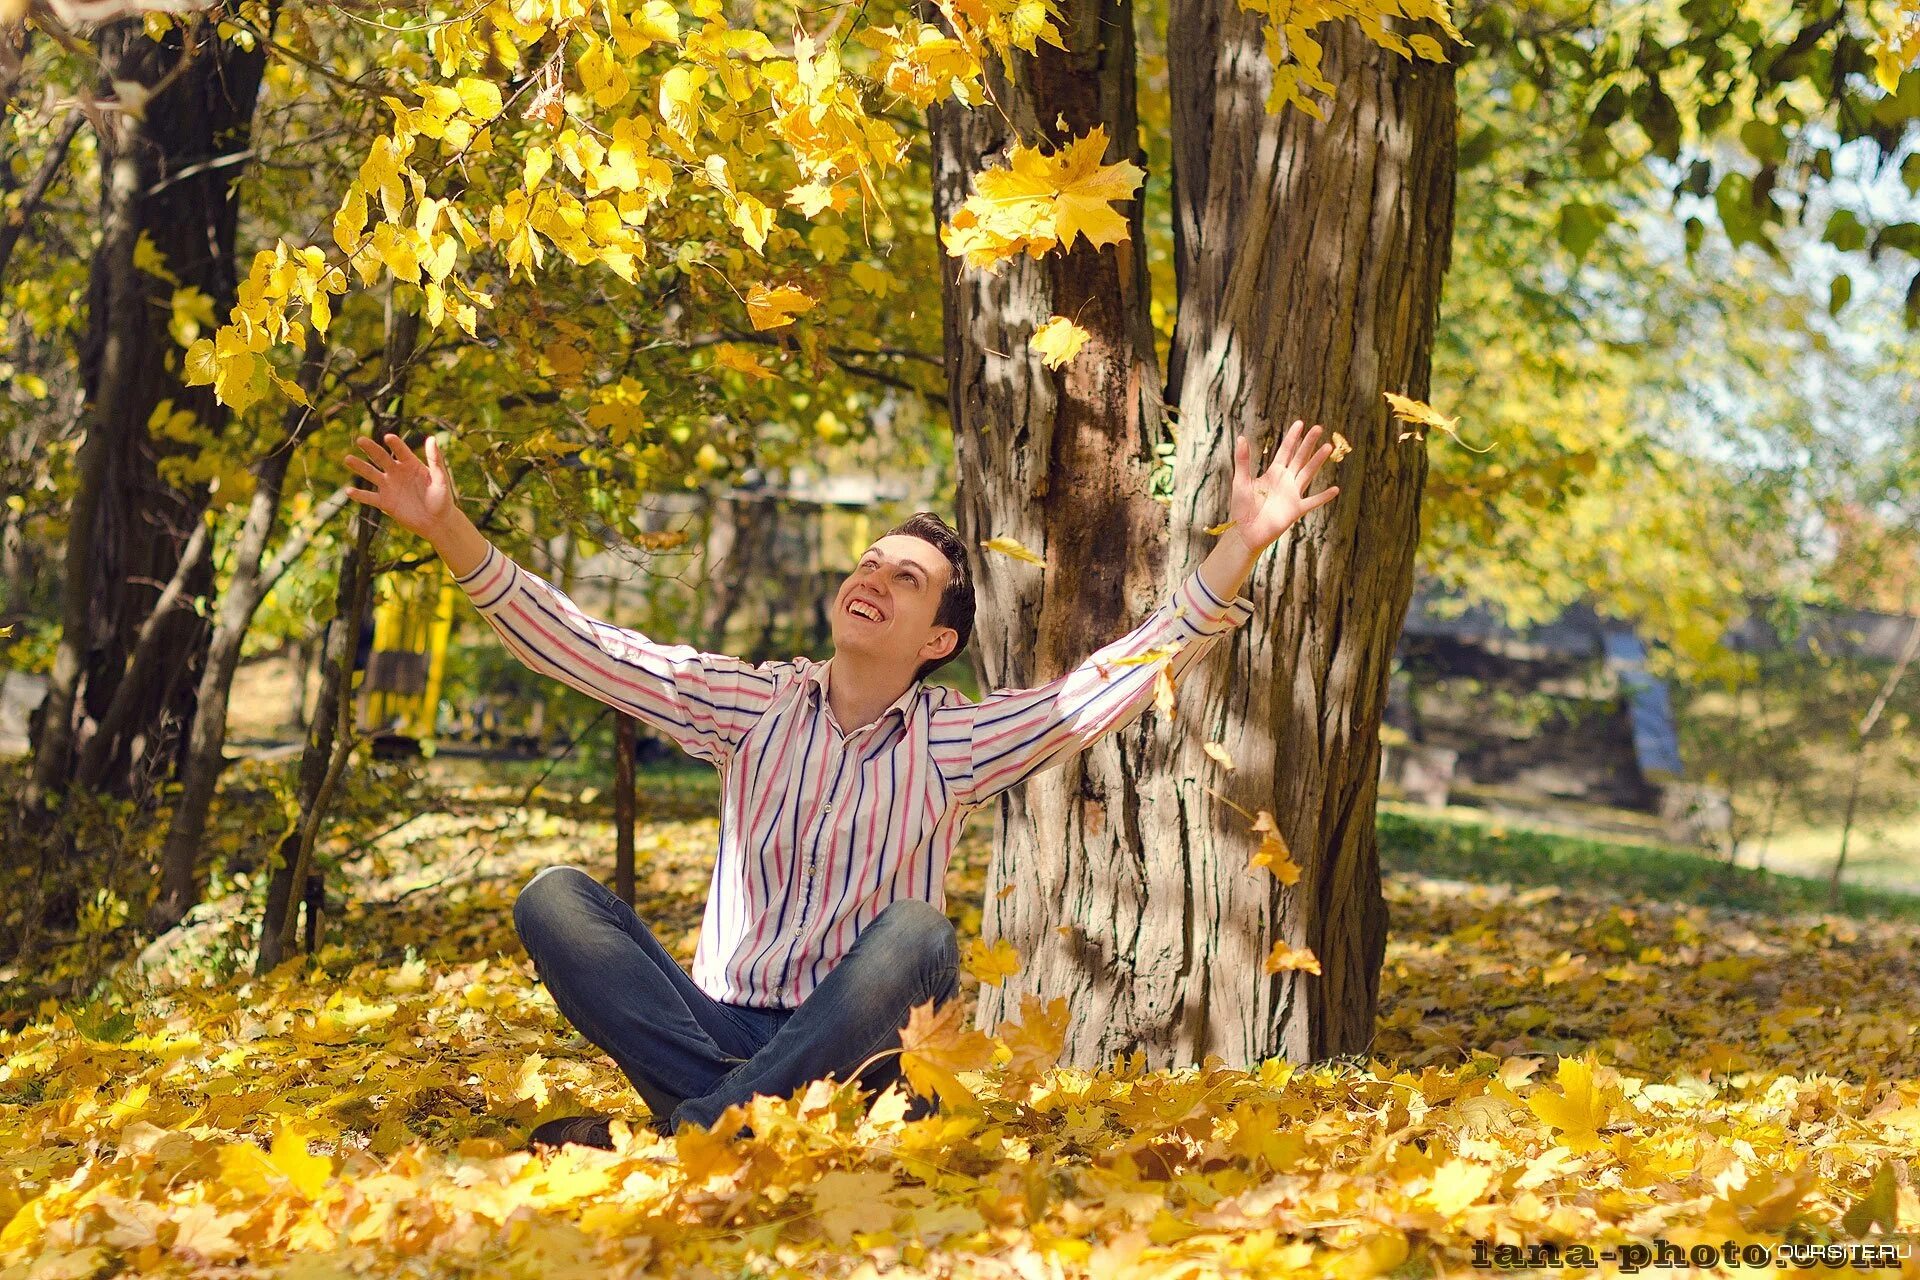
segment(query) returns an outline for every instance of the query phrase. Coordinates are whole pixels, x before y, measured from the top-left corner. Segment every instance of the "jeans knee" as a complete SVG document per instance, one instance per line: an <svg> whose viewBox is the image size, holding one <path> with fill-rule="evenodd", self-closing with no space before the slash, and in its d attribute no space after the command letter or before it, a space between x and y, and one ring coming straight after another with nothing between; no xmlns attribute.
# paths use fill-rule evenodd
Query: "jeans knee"
<svg viewBox="0 0 1920 1280"><path fill-rule="evenodd" d="M577 867L560 865L545 868L536 874L516 897L513 908L513 919L516 931L524 942L531 942L530 933L538 934L543 928L580 901L581 882L593 883L592 877Z"/></svg>
<svg viewBox="0 0 1920 1280"><path fill-rule="evenodd" d="M956 927L944 913L922 899L899 899L889 904L875 921L876 926L884 922L888 928L925 966L936 974L957 974L959 956Z"/></svg>

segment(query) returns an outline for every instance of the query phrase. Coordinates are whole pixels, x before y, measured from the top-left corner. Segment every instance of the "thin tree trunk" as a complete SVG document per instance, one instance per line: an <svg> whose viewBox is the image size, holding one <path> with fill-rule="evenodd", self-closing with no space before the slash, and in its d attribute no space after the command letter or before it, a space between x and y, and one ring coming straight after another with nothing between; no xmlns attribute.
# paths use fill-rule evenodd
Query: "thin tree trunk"
<svg viewBox="0 0 1920 1280"><path fill-rule="evenodd" d="M302 405L288 405L281 441L254 468L256 484L234 547L229 582L223 594L196 700L197 709L181 778L182 786L162 849L160 894L147 918L147 928L157 933L175 925L198 900L197 865L213 797L223 769L231 686L250 623L281 570L302 551L316 526L313 521L291 537L273 566L264 561L278 521L285 478L298 445L318 415ZM303 362L299 381L310 402L317 398L325 360L323 343L314 340ZM347 500L342 492L325 504L317 515L327 519Z"/></svg>
<svg viewBox="0 0 1920 1280"><path fill-rule="evenodd" d="M1008 263L990 277L946 263L946 357L955 440L963 537L1008 534L1047 554L1044 576L988 561L981 572L975 660L983 686L1030 685L1059 674L1162 602L1212 545L1203 528L1225 519L1233 435L1250 434L1263 460L1295 416L1325 422L1355 448L1337 470L1343 497L1264 556L1247 586L1257 618L1181 679L1180 717L1169 727L1155 711L1002 799L984 933L1011 941L1027 964L1018 977L981 993L981 1024L1017 1016L1020 995L1066 996L1074 1015L1064 1060L1088 1068L1137 1050L1155 1067L1198 1062L1211 1053L1240 1066L1280 1053L1298 1060L1363 1049L1370 1040L1386 923L1373 830L1380 724L1394 643L1409 594L1425 455L1387 416L1382 390L1425 398L1434 320L1451 230L1454 132L1452 68L1408 65L1342 26L1321 28L1337 93L1328 123L1263 110L1271 77L1257 17L1223 0L1187 0L1170 16L1180 309L1165 397L1180 409L1172 515L1146 498L1154 446L1164 435L1135 205L1130 246ZM1027 142L1106 124L1112 161L1136 153L1130 6L1114 0L1065 4L1068 47L995 72L994 95ZM966 177L1008 141L998 112L935 109L935 212L944 222L967 194ZM1246 808L1273 810L1305 872L1293 890L1246 868L1251 843L1244 820L1206 794L1210 785ZM1025 355L1026 337L1052 313L1072 316L1094 336L1077 360L1053 375ZM1325 976L1265 975L1260 962L1276 938L1315 949ZM1223 741L1239 768L1224 780L1199 747Z"/></svg>
<svg viewBox="0 0 1920 1280"><path fill-rule="evenodd" d="M616 761L614 803L616 847L615 893L630 906L635 905L635 786L636 720L632 716L615 711Z"/></svg>
<svg viewBox="0 0 1920 1280"><path fill-rule="evenodd" d="M372 546L379 527L379 512L363 505L357 512L353 537L341 560L335 617L327 632L320 689L301 762L296 824L282 840L275 858L259 935L255 972L264 975L292 953L299 901L306 899L311 914L324 899L308 886L320 829L354 743L352 719L353 666L359 634L371 601L373 572ZM401 429L405 390L415 352L420 323L418 315L398 312L390 291L387 300L386 381L373 398L378 432Z"/></svg>

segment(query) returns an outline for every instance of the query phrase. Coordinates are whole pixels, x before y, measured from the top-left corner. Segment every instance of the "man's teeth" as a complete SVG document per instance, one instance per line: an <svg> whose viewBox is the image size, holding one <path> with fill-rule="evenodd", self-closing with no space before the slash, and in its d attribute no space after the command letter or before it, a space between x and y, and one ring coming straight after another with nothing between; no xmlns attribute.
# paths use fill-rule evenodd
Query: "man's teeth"
<svg viewBox="0 0 1920 1280"><path fill-rule="evenodd" d="M864 602L855 602L849 605L849 610L859 616L864 616L876 621L880 620L878 612Z"/></svg>

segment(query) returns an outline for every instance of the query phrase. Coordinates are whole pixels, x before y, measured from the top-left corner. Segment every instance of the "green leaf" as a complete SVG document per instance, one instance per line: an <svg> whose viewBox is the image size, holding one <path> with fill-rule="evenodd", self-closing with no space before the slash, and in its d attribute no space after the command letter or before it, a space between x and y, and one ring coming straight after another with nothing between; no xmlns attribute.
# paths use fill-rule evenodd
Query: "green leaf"
<svg viewBox="0 0 1920 1280"><path fill-rule="evenodd" d="M1752 181L1747 175L1735 172L1724 175L1714 191L1715 204L1722 224L1734 246L1760 241L1760 221L1754 209Z"/></svg>
<svg viewBox="0 0 1920 1280"><path fill-rule="evenodd" d="M1778 164L1786 158L1787 144L1785 135L1778 125L1751 119L1740 128L1741 144L1757 159L1766 164Z"/></svg>
<svg viewBox="0 0 1920 1280"><path fill-rule="evenodd" d="M1836 276L1831 282L1828 309L1830 315L1836 316L1852 297L1852 282L1849 275L1843 273Z"/></svg>
<svg viewBox="0 0 1920 1280"><path fill-rule="evenodd" d="M1920 149L1908 154L1901 164L1900 173L1903 182L1910 194L1920 194Z"/></svg>
<svg viewBox="0 0 1920 1280"><path fill-rule="evenodd" d="M1843 251L1853 251L1862 248L1866 241L1865 229L1851 210L1839 209L1830 214L1823 237L1824 241Z"/></svg>
<svg viewBox="0 0 1920 1280"><path fill-rule="evenodd" d="M1559 211L1557 238L1577 261L1583 258L1615 215L1610 208L1577 202L1563 204Z"/></svg>
<svg viewBox="0 0 1920 1280"><path fill-rule="evenodd" d="M1897 1192L1891 1160L1883 1160L1877 1169L1868 1191L1842 1218L1842 1226L1855 1238L1865 1236L1876 1223L1887 1233L1897 1230Z"/></svg>

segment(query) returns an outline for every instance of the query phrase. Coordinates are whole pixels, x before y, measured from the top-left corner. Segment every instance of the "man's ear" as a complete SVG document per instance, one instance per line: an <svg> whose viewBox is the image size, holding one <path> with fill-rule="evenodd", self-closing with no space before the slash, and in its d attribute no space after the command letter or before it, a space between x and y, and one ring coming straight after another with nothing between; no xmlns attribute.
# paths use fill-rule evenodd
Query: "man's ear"
<svg viewBox="0 0 1920 1280"><path fill-rule="evenodd" d="M923 646L923 656L927 658L946 658L951 656L957 647L958 635L957 630L949 627L942 627L933 639L929 641L927 646ZM940 646L943 638L948 642L936 652L930 653L925 652L927 647Z"/></svg>

